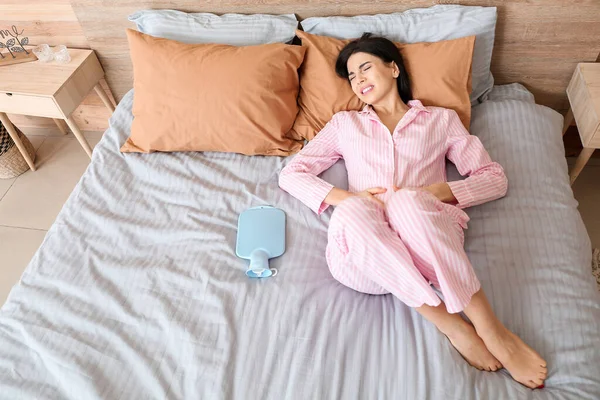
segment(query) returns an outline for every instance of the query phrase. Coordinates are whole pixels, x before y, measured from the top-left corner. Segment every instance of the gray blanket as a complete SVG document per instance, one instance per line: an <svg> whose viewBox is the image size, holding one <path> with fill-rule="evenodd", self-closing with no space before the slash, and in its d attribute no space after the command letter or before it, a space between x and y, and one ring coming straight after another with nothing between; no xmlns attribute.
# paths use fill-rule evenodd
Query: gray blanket
<svg viewBox="0 0 600 400"><path fill-rule="evenodd" d="M557 112L534 104L531 94L519 85L497 86L483 103L474 107L471 130L506 171L510 188L505 198L467 210L470 218L465 247L496 313L503 322L546 358L550 370L545 389L532 391L512 380L506 371L484 373L470 367L437 329L391 295L373 296L354 292L335 281L328 271L324 255L330 209L320 217L276 186L279 172L289 159L218 153L121 154L118 150L130 131L133 92L121 101L87 169L0 313L0 398L5 399L291 399L600 399L600 298L590 272L591 246L569 185L561 135L562 118ZM236 219L244 209L266 203L281 208L287 213L287 252L271 262L280 274L263 281L245 277L246 262L235 257ZM346 172L341 161L323 175L343 187ZM459 179L457 172L450 168L451 179Z"/></svg>

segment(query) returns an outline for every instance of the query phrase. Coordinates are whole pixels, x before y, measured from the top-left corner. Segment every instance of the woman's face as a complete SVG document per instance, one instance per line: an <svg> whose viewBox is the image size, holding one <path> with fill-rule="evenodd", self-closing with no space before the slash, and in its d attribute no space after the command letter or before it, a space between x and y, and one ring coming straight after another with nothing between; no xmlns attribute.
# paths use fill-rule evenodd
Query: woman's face
<svg viewBox="0 0 600 400"><path fill-rule="evenodd" d="M388 96L398 94L396 79L399 73L399 69L394 62L386 63L378 57L367 53L358 52L353 54L348 60L347 65L349 76L349 80L353 91L360 100L368 104L376 104L380 103L382 99Z"/></svg>

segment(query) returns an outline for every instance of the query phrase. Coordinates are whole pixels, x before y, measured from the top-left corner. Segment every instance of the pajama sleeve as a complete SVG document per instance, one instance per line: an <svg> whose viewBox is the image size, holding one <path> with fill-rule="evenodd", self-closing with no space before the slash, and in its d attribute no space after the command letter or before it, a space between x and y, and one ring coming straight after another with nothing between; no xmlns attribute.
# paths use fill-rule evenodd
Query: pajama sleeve
<svg viewBox="0 0 600 400"><path fill-rule="evenodd" d="M458 201L458 208L464 208L477 205L503 197L507 190L507 179L500 164L493 162L478 137L469 134L461 122L455 110L447 110L447 121L446 128L447 132L446 151L446 157L455 164L461 175L469 175L465 180L448 182L451 190Z"/></svg>
<svg viewBox="0 0 600 400"><path fill-rule="evenodd" d="M279 176L279 185L282 189L298 199L316 213L320 214L330 206L323 201L334 186L317 176L331 166L342 157L338 143L338 116L334 115L332 119L325 126L293 159L290 163L283 168Z"/></svg>

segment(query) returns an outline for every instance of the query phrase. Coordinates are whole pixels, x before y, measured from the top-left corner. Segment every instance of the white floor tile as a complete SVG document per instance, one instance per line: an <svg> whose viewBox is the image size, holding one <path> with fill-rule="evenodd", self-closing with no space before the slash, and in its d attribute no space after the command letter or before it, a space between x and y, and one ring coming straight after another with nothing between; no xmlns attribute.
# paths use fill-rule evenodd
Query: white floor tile
<svg viewBox="0 0 600 400"><path fill-rule="evenodd" d="M0 225L48 230L61 208L90 162L88 157L76 139L72 137L46 137L38 150L36 164L37 168L36 172L28 171L17 178L0 202ZM85 136L92 147L96 145L103 135L99 133L86 133Z"/></svg>
<svg viewBox="0 0 600 400"><path fill-rule="evenodd" d="M0 201L9 189L13 184L17 178L12 178L10 179L0 179ZM28 138L36 150L36 152L44 141L46 137L36 136L28 136Z"/></svg>
<svg viewBox="0 0 600 400"><path fill-rule="evenodd" d="M0 201L1 201L3 197L16 180L16 178L11 178L13 179L0 179Z"/></svg>
<svg viewBox="0 0 600 400"><path fill-rule="evenodd" d="M67 128L68 135L64 135L58 128L55 124L41 128L23 127L19 128L28 136L40 136L45 137L49 136L60 137L73 137L72 133L68 127Z"/></svg>
<svg viewBox="0 0 600 400"><path fill-rule="evenodd" d="M45 141L45 137L43 136L27 136L27 137L35 148L36 152L43 143Z"/></svg>
<svg viewBox="0 0 600 400"><path fill-rule="evenodd" d="M4 303L11 289L19 280L24 270L44 239L46 231L7 227L0 226L0 253L2 256L2 260L0 268L0 304Z"/></svg>
<svg viewBox="0 0 600 400"><path fill-rule="evenodd" d="M36 151L36 152L43 143L45 141L45 137L43 136L27 136L30 141L34 147Z"/></svg>

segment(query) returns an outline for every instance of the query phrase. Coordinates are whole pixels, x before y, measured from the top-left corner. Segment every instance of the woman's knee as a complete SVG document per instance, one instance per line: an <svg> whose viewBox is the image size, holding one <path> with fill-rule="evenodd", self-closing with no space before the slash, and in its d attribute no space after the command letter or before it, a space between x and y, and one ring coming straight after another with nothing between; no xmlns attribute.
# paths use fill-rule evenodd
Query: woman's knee
<svg viewBox="0 0 600 400"><path fill-rule="evenodd" d="M385 210L379 205L372 200L362 198L354 197L345 200L337 206L332 215L328 230L328 234L329 240L346 243L340 247L347 248L347 241L368 236L372 236L378 234L382 224L385 220Z"/></svg>

